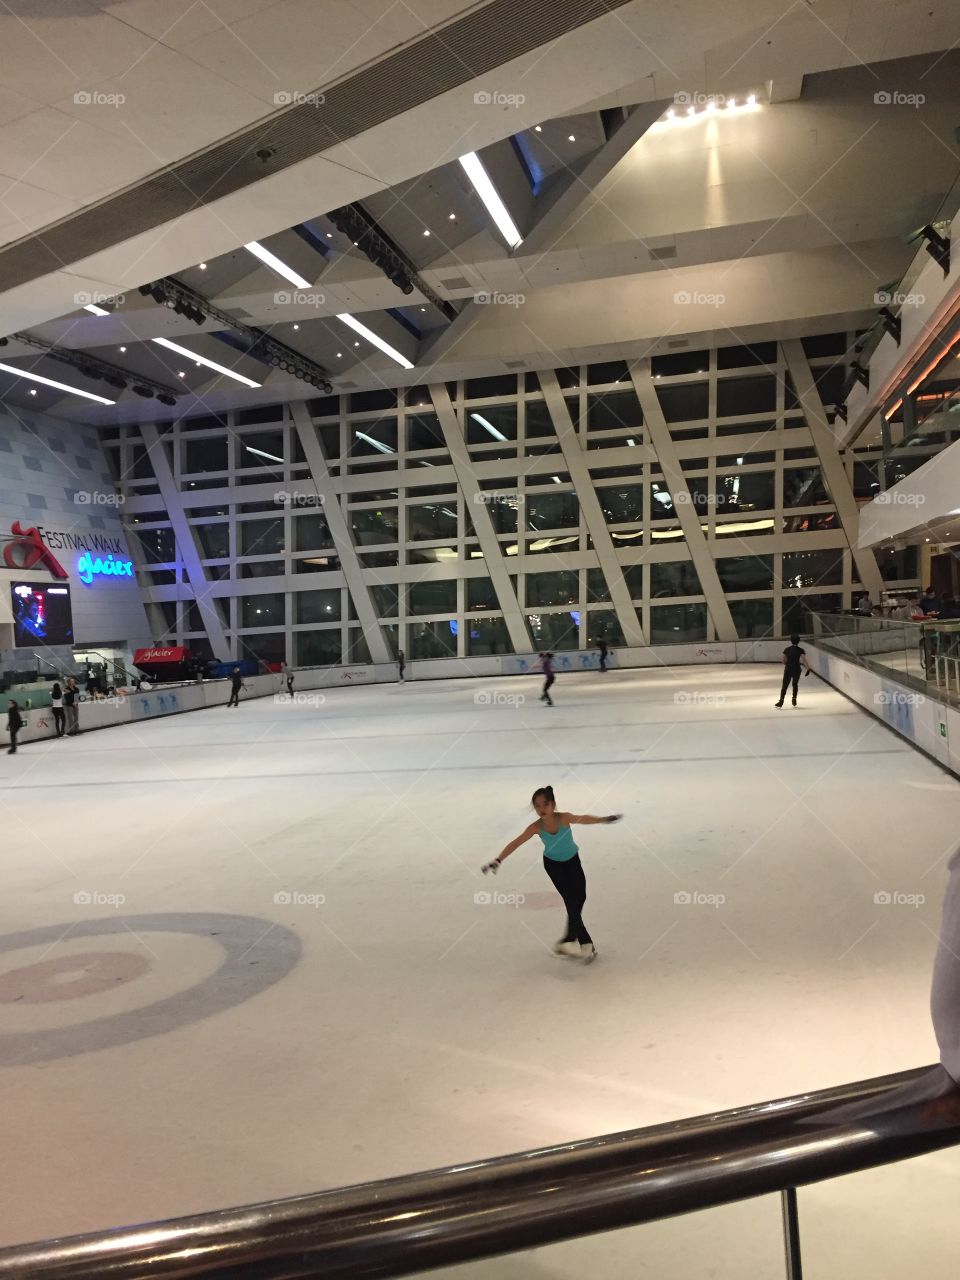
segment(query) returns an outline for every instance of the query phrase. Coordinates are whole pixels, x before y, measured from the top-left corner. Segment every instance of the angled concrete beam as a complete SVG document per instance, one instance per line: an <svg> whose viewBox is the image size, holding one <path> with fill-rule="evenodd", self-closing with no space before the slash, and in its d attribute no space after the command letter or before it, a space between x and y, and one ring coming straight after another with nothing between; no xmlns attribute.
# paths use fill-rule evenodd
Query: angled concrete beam
<svg viewBox="0 0 960 1280"><path fill-rule="evenodd" d="M616 552L589 470L587 458L581 446L555 373L551 370L538 375L550 415L563 453L566 469L570 474L599 563L605 577L626 646L645 646L642 629L619 564Z"/></svg>
<svg viewBox="0 0 960 1280"><path fill-rule="evenodd" d="M603 146L591 156L579 170L572 173L565 184L559 182L547 190L538 200L536 208L540 210L535 222L514 255L519 258L544 252L552 246L557 234L572 214L589 198L596 202L595 191L635 144L660 117L673 100L665 100L637 105Z"/></svg>
<svg viewBox="0 0 960 1280"><path fill-rule="evenodd" d="M873 600L879 602L884 587L874 551L858 547L860 517L859 508L843 461L838 451L834 433L828 422L802 343L794 338L781 344L797 397L818 455L824 480L835 506L861 582Z"/></svg>
<svg viewBox="0 0 960 1280"><path fill-rule="evenodd" d="M312 478L323 504L323 510L340 562L343 575L369 648L372 663L388 663L394 660L378 621L376 610L345 515L331 479L320 439L304 402L290 404L291 414Z"/></svg>
<svg viewBox="0 0 960 1280"><path fill-rule="evenodd" d="M716 638L721 641L735 641L738 634L718 576L715 561L702 528L700 515L693 502L676 447L663 414L650 371L650 359L629 362L632 380L643 411L645 434L656 452L667 488L670 494L717 633Z"/></svg>
<svg viewBox="0 0 960 1280"><path fill-rule="evenodd" d="M170 461L156 424L142 423L141 433L151 461L164 506L170 518L178 549L183 561L200 615L215 657L223 660L236 657L235 644L232 652L215 600L210 591L211 586L202 564L202 552L194 528L189 524L174 477Z"/></svg>
<svg viewBox="0 0 960 1280"><path fill-rule="evenodd" d="M534 647L502 552L480 484L473 470L461 424L454 409L445 384L441 383L428 386L465 503L465 511L470 513L488 573L499 603L514 651L518 653L530 652ZM522 546L522 530L518 530L518 541Z"/></svg>

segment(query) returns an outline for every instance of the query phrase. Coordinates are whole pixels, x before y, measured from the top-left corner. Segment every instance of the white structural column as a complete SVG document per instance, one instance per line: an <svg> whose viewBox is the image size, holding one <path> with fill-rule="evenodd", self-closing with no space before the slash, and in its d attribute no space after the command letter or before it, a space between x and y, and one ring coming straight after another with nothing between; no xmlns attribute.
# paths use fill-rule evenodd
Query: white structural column
<svg viewBox="0 0 960 1280"><path fill-rule="evenodd" d="M169 516L178 548L215 658L222 660L236 657L235 644L232 652L215 600L210 593L210 583L203 568L201 552L193 528L188 522L166 450L155 425L146 423L141 425L141 433L149 455L164 505Z"/></svg>
<svg viewBox="0 0 960 1280"><path fill-rule="evenodd" d="M465 510L470 513L488 573L499 603L513 648L516 653L531 652L534 647L492 523L490 513L481 488L472 468L461 424L454 409L445 384L430 384L429 389L465 504ZM522 546L522 529L518 534L518 544Z"/></svg>
<svg viewBox="0 0 960 1280"><path fill-rule="evenodd" d="M663 474L664 482L671 496L719 641L736 641L737 631L717 573L715 561L701 525L701 517L695 506L671 435L663 414L651 374L649 358L629 363L632 380L643 412L645 436L656 453Z"/></svg>
<svg viewBox="0 0 960 1280"><path fill-rule="evenodd" d="M588 465L555 373L552 369L538 374L548 410L563 453L566 469L570 474L593 546L608 586L626 646L640 647L645 645L642 629L619 563L606 520L589 473Z"/></svg>
<svg viewBox="0 0 960 1280"><path fill-rule="evenodd" d="M314 484L323 504L324 513L341 565L341 569L366 640L372 663L388 663L394 660L377 619L377 613L338 495L334 490L323 449L304 402L290 404L292 417Z"/></svg>
<svg viewBox="0 0 960 1280"><path fill-rule="evenodd" d="M782 342L785 360L807 426L814 442L826 486L837 511L845 537L850 547L859 579L874 601L879 602L883 583L873 550L859 548L859 508L843 462L837 449L833 430L827 422L825 412L805 353L799 339Z"/></svg>

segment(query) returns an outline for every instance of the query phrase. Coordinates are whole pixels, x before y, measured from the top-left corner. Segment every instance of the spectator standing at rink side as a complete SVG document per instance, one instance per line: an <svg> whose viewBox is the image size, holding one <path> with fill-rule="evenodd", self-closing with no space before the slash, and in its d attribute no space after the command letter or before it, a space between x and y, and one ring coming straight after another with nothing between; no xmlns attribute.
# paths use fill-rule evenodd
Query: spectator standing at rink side
<svg viewBox="0 0 960 1280"><path fill-rule="evenodd" d="M282 679L285 681L287 692L291 699L293 698L294 688L294 673L287 663L284 661L281 665L281 671Z"/></svg>
<svg viewBox="0 0 960 1280"><path fill-rule="evenodd" d="M55 682L51 690L51 707L56 729L56 735L58 738L64 736L65 726L65 716L63 708L63 692L59 682Z"/></svg>
<svg viewBox="0 0 960 1280"><path fill-rule="evenodd" d="M245 688L240 671L239 667L234 667L231 677L231 693L226 707L239 706L239 694L241 689Z"/></svg>
<svg viewBox="0 0 960 1280"><path fill-rule="evenodd" d="M607 672L607 667L606 665L608 653L608 647L607 643L604 639L600 639L597 645L599 653L599 668L601 672Z"/></svg>
<svg viewBox="0 0 960 1280"><path fill-rule="evenodd" d="M874 606L868 592L864 591L859 599L857 610L861 615L869 616L873 614Z"/></svg>
<svg viewBox="0 0 960 1280"><path fill-rule="evenodd" d="M798 682L803 668L809 675L810 668L804 651L799 645L799 634L790 636L791 643L783 652L784 675L779 701L774 705L778 708L782 708L788 687L792 683L792 706L797 707Z"/></svg>
<svg viewBox="0 0 960 1280"><path fill-rule="evenodd" d="M23 720L21 716L17 702L11 698L8 705L7 722L7 726L10 739L10 745L8 749L8 754L15 754L17 749L17 735L23 726Z"/></svg>
<svg viewBox="0 0 960 1280"><path fill-rule="evenodd" d="M401 649L398 653L398 677L399 681L404 681L405 664L405 652Z"/></svg>
<svg viewBox="0 0 960 1280"><path fill-rule="evenodd" d="M79 733L79 691L75 677L69 677L63 697L67 728L67 736L73 736Z"/></svg>

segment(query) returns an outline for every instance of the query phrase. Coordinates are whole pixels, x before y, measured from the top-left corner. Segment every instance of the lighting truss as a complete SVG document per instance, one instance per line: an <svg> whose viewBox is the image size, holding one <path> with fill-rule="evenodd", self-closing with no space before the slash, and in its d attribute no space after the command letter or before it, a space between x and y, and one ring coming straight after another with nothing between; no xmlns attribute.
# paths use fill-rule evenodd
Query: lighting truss
<svg viewBox="0 0 960 1280"><path fill-rule="evenodd" d="M113 364L79 350L58 347L26 332L19 332L10 336L15 340L45 353L48 357L72 368L82 376L94 380L101 380L119 390L130 388L146 399L156 397L162 404L173 405L177 396L186 394L186 388L173 388L150 378L131 373Z"/></svg>

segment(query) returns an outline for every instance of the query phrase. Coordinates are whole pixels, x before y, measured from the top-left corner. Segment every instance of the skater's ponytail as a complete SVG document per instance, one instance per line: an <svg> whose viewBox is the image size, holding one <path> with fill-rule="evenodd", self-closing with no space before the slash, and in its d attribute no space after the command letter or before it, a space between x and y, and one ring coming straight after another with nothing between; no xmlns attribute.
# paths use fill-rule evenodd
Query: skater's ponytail
<svg viewBox="0 0 960 1280"><path fill-rule="evenodd" d="M542 796L546 802L556 807L556 802L552 786L545 786L547 787L538 788L534 793L531 800L531 804L535 806L536 802Z"/></svg>

